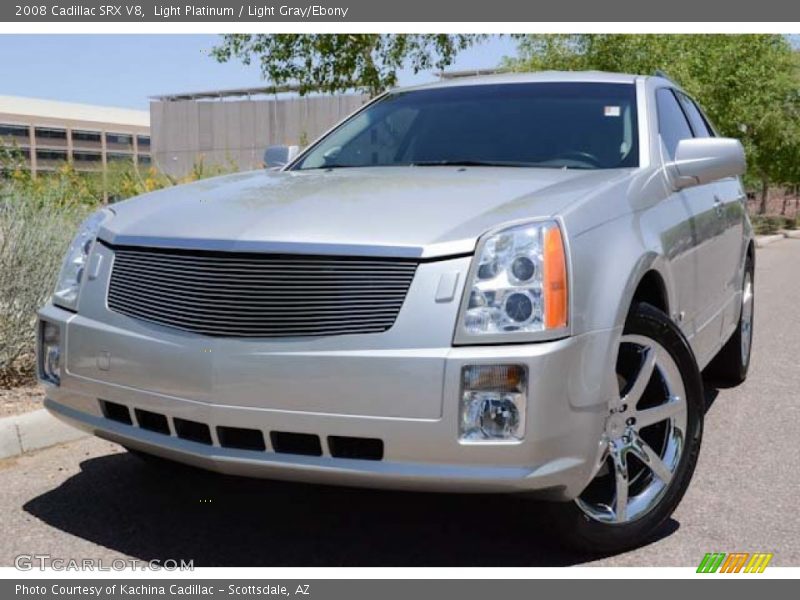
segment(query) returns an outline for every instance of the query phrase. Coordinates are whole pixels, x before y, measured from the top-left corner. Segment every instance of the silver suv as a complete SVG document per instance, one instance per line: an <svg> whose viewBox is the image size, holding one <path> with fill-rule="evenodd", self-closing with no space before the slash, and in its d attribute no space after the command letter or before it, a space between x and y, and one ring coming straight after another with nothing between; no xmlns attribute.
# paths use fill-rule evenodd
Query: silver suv
<svg viewBox="0 0 800 600"><path fill-rule="evenodd" d="M704 408L701 368L735 384L746 378L752 337L754 247L740 179L746 165L739 141L718 137L696 103L667 78L598 73L546 73L457 80L385 93L343 122L278 171L241 173L152 193L102 209L84 223L70 248L51 303L39 312L39 371L53 415L148 458L153 456L225 473L321 483L419 490L524 493L547 500L564 538L595 551L612 551L644 543L677 506L692 476L700 447Z"/></svg>

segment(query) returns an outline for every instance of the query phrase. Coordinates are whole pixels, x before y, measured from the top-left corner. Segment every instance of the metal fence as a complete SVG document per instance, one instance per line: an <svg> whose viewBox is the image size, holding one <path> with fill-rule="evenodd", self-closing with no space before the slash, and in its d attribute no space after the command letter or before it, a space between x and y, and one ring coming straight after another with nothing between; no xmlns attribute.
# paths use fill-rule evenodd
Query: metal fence
<svg viewBox="0 0 800 600"><path fill-rule="evenodd" d="M230 166L243 171L261 167L264 149L271 144L306 145L337 122L364 104L368 97L360 95L338 95L249 100L202 100L152 101L150 106L152 155L156 166L171 176L180 177L186 174L197 164L212 166Z"/></svg>

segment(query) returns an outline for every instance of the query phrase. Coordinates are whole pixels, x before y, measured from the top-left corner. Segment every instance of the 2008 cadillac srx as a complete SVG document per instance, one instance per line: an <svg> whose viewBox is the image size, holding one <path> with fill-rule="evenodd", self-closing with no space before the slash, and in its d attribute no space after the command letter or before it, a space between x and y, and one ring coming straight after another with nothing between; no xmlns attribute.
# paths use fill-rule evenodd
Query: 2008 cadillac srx
<svg viewBox="0 0 800 600"><path fill-rule="evenodd" d="M700 448L704 408L701 368L735 384L746 377L752 337L754 247L740 180L746 161L739 141L719 137L696 103L667 78L595 73L542 73L453 80L384 94L347 119L278 170L241 173L156 192L102 209L85 220L67 254L52 301L39 312L39 375L47 390L46 407L65 421L142 454L231 474L344 485L468 492L523 492L548 500L564 538L595 550L616 550L645 542L676 507L691 479Z"/></svg>

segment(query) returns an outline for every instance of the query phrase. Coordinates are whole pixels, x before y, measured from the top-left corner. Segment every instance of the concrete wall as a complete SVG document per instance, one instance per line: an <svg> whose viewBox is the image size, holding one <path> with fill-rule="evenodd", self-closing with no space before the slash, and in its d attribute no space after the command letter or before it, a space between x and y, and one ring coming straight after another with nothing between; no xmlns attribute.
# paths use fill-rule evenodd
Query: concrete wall
<svg viewBox="0 0 800 600"><path fill-rule="evenodd" d="M307 144L336 123L363 105L367 98L360 95L296 97L286 99L219 101L151 101L151 150L155 164L169 175L180 177L189 172L194 164L201 160L206 165L233 165L240 170L261 168L264 149L271 144Z"/></svg>

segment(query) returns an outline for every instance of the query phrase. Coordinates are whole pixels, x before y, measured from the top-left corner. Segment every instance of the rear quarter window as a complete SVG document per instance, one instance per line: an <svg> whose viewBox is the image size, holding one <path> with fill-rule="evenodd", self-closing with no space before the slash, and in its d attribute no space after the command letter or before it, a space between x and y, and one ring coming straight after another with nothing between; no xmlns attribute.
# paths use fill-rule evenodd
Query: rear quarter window
<svg viewBox="0 0 800 600"><path fill-rule="evenodd" d="M707 120L693 100L683 93L677 92L678 97L686 115L688 118L695 137L701 138L710 137L716 137Z"/></svg>
<svg viewBox="0 0 800 600"><path fill-rule="evenodd" d="M679 141L683 139L691 139L694 135L685 114L672 90L668 88L660 88L656 93L659 132L670 159L674 159L676 149Z"/></svg>

